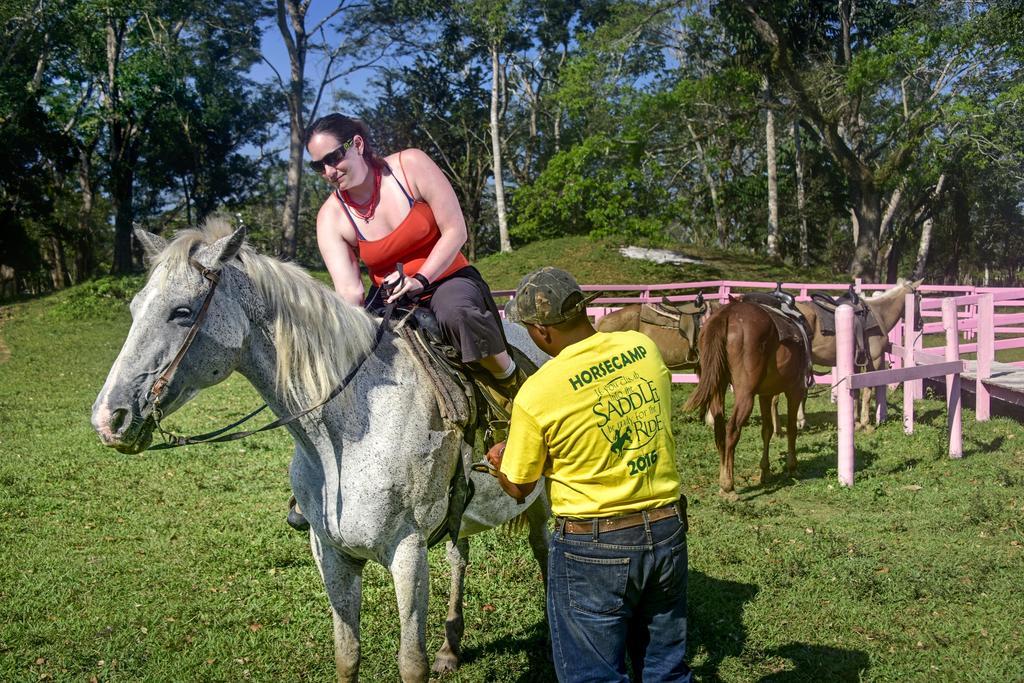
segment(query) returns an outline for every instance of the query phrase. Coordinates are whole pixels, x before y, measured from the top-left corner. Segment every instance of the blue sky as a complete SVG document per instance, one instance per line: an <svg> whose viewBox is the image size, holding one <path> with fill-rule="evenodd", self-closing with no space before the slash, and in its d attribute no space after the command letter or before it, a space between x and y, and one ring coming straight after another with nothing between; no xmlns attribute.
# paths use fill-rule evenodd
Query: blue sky
<svg viewBox="0 0 1024 683"><path fill-rule="evenodd" d="M272 64L284 79L288 79L289 63L287 51L275 18L271 19L265 26L261 46L262 56ZM339 5L337 0L312 0L305 22L306 30L310 30ZM341 79L334 84L334 92L346 91L362 93L366 86L367 81L372 75L372 69L365 69L346 79ZM316 52L311 51L307 57L306 76L312 86L318 85L323 73L324 65ZM255 79L262 82L275 79L272 70L264 63L259 63L252 69L251 73ZM331 19L330 25L344 20L344 12ZM324 101L329 104L334 102L335 98L329 94ZM343 40L345 36L334 34L336 38Z"/></svg>
<svg viewBox="0 0 1024 683"><path fill-rule="evenodd" d="M277 25L276 18L272 18L264 27L261 49L264 58L270 62L287 84L290 68L288 55L283 38ZM372 69L364 69L346 78L340 79L331 85L325 95L318 111L320 115L339 108L335 105L337 94L346 92L359 94L371 102L374 94L367 90L367 82L373 75ZM311 30L338 5L337 0L312 0L305 22L307 30ZM306 77L310 87L318 87L323 75L324 65L317 53L311 51L307 56ZM251 78L259 82L274 82L276 78L272 69L265 62L259 62L250 71ZM286 123L282 133L280 146L286 145ZM339 17L334 17L330 23L334 24L339 21ZM345 111L345 104L339 109Z"/></svg>

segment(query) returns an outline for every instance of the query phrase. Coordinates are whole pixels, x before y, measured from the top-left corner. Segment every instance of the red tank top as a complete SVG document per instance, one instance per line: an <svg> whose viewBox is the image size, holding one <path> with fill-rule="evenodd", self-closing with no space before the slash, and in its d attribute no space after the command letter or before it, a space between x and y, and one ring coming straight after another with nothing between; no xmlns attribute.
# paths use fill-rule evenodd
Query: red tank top
<svg viewBox="0 0 1024 683"><path fill-rule="evenodd" d="M408 215L391 233L378 240L364 240L361 236L357 237L358 251L361 259L365 264L374 283L379 286L386 276L394 272L397 263L403 263L405 276L411 276L417 274L440 238L441 234L430 206L425 201L415 201ZM470 264L460 251L445 271L434 278L435 282Z"/></svg>
<svg viewBox="0 0 1024 683"><path fill-rule="evenodd" d="M358 255L366 266L374 283L379 286L387 276L394 272L398 263L402 263L405 275L411 277L418 272L440 238L441 234L434 215L429 205L423 200L414 200L392 173L411 205L410 212L392 232L377 240L364 239L342 198L335 193L356 231ZM469 265L468 259L459 251L449 266L440 274L434 277L432 281L438 281Z"/></svg>

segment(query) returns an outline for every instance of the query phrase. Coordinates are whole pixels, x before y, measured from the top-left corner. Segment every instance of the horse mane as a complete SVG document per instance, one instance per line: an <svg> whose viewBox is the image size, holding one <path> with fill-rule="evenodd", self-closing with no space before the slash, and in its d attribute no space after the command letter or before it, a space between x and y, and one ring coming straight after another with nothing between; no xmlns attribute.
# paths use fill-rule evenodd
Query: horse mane
<svg viewBox="0 0 1024 683"><path fill-rule="evenodd" d="M299 266L260 254L247 244L243 244L236 258L229 263L245 273L259 292L265 306L265 322L276 348L277 362L275 377L277 389L292 409L304 407L305 402L318 403L326 399L352 366L371 351L375 335L375 325L364 309L347 304L330 289ZM152 264L152 269L161 264L166 264L166 273L188 268L189 257L199 247L209 245L233 232L232 224L224 217L211 217L201 228L181 230Z"/></svg>

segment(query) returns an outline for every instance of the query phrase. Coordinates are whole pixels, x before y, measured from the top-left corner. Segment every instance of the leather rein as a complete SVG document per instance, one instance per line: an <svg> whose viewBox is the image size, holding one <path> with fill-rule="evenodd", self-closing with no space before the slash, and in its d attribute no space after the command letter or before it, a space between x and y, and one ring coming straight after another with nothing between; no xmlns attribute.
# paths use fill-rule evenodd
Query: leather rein
<svg viewBox="0 0 1024 683"><path fill-rule="evenodd" d="M183 436L170 433L161 426L162 415L159 404L166 386L171 382L185 355L193 343L206 316L209 306L220 280L219 272L206 267L191 257L188 262L210 282L210 286L199 311L176 355L154 383L149 392L149 398L153 406L152 413L157 428L165 442L147 450L162 450L194 444L234 441L259 433L288 425L329 402L347 387L363 364L375 351L381 340L395 309L397 302L387 304L371 347L324 400L300 412L279 418L259 428L224 434L254 417L268 407L265 403L260 407L239 420L225 427L199 435ZM401 280L394 286L400 286Z"/></svg>

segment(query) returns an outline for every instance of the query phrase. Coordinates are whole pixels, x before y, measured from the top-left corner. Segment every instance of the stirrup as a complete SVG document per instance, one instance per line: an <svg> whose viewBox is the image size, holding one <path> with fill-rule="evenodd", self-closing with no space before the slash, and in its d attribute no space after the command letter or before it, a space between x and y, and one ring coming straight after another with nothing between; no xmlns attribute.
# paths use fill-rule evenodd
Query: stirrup
<svg viewBox="0 0 1024 683"><path fill-rule="evenodd" d="M294 495L289 498L289 510L286 521L295 530L304 532L309 530L310 526L308 521L301 512Z"/></svg>

